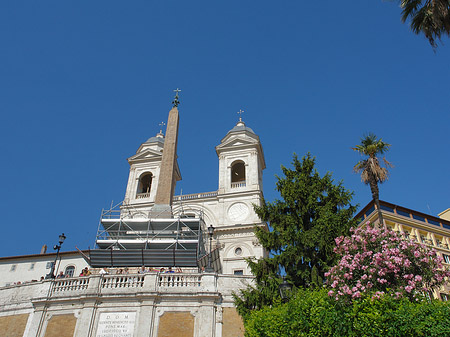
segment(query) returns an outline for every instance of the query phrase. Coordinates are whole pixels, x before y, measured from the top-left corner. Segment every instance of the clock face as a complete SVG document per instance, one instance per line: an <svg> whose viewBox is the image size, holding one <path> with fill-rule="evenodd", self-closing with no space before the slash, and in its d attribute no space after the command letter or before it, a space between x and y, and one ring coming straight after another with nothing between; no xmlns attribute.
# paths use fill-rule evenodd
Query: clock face
<svg viewBox="0 0 450 337"><path fill-rule="evenodd" d="M245 220L249 213L249 209L248 206L244 203L239 202L232 205L228 210L228 217L233 221L240 221Z"/></svg>

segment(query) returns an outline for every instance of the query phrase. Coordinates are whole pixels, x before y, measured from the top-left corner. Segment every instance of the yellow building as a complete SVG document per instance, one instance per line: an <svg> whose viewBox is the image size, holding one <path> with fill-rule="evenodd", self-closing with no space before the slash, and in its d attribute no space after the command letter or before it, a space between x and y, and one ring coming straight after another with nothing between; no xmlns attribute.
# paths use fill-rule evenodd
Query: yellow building
<svg viewBox="0 0 450 337"><path fill-rule="evenodd" d="M426 214L397 205L380 200L380 206L384 221L387 226L401 233L405 236L436 250L439 255L443 257L444 266L450 269L450 208L440 213L438 217ZM379 224L378 212L373 201L372 201L362 209L355 217L361 220L358 226L363 226L368 223L375 224ZM435 290L435 296L440 298L445 301L450 300L450 286L448 285L436 292Z"/></svg>

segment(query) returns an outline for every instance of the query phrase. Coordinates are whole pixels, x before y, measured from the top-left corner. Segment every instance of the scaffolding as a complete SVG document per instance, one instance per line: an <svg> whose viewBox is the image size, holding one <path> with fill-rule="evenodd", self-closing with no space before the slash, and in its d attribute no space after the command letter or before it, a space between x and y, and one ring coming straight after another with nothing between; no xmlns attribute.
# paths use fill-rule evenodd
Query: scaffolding
<svg viewBox="0 0 450 337"><path fill-rule="evenodd" d="M202 214L187 216L182 215L175 218L152 218L151 214L147 217L141 217L135 218L131 217L131 212L126 212L130 206L119 204L107 210L102 210L96 238L96 249L89 251L91 266L96 267L122 267L140 266L167 267L171 266L184 267L200 267L199 260L203 260L206 255L202 229L205 225Z"/></svg>

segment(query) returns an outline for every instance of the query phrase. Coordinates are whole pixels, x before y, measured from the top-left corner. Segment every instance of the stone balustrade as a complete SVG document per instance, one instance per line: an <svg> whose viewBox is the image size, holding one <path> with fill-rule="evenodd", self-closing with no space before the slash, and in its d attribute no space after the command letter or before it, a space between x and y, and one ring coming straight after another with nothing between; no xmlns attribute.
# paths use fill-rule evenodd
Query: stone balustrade
<svg viewBox="0 0 450 337"><path fill-rule="evenodd" d="M180 201L189 200L206 198L215 197L219 194L218 193L217 191L212 191L214 192L197 193L193 194L181 195L175 196L173 197L173 201Z"/></svg>
<svg viewBox="0 0 450 337"><path fill-rule="evenodd" d="M68 297L99 296L117 295L124 296L133 296L137 293L152 295L164 296L164 294L177 294L181 296L187 295L191 296L196 293L208 293L215 294L219 292L218 283L222 284L225 280L217 281L220 279L236 278L236 276L219 275L214 273L160 273L152 273L140 274L112 275L93 275L86 277L81 277L57 279L11 286L0 288L0 299L3 303L28 302L32 300L49 301ZM245 275L239 283L241 287L245 284L251 282L253 278Z"/></svg>
<svg viewBox="0 0 450 337"><path fill-rule="evenodd" d="M150 197L150 193L139 193L137 194L136 195L136 199L141 199L148 198Z"/></svg>
<svg viewBox="0 0 450 337"><path fill-rule="evenodd" d="M120 288L139 288L143 287L144 283L144 275L140 274L135 275L105 275L102 277L101 286L102 289L109 288L113 289Z"/></svg>
<svg viewBox="0 0 450 337"><path fill-rule="evenodd" d="M158 280L158 287L163 288L168 288L166 287L175 288L183 288L187 287L191 288L200 287L202 283L202 279L200 275L179 274L171 273L166 274L160 274Z"/></svg>
<svg viewBox="0 0 450 337"><path fill-rule="evenodd" d="M246 182L244 181L242 182L233 182L231 183L231 187L232 189L237 188L246 187Z"/></svg>
<svg viewBox="0 0 450 337"><path fill-rule="evenodd" d="M86 277L81 277L83 278L69 278L55 279L54 282L52 289L52 293L62 292L69 291L73 291L84 290L88 288L89 282L90 279Z"/></svg>

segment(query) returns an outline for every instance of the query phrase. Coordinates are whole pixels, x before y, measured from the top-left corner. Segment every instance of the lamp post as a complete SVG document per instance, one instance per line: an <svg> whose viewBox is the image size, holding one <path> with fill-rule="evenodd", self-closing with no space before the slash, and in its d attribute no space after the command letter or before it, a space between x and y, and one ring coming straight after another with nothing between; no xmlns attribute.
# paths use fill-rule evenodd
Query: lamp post
<svg viewBox="0 0 450 337"><path fill-rule="evenodd" d="M214 270L212 266L212 258L211 254L212 250L212 239L214 232L214 228L211 224L208 228L209 242L209 248L208 263L207 267L205 270L205 271L210 272L214 272Z"/></svg>
<svg viewBox="0 0 450 337"><path fill-rule="evenodd" d="M55 268L59 255L60 250L63 243L66 238L66 237L63 232L59 237L59 245L56 245L52 248L57 251L55 259L55 260L51 268L51 271L46 275L46 279L56 278L55 277L54 271L55 273Z"/></svg>
<svg viewBox="0 0 450 337"><path fill-rule="evenodd" d="M290 295L292 287L286 280L286 278L287 277L283 276L283 281L279 286L280 295L283 303L284 303L288 302Z"/></svg>

